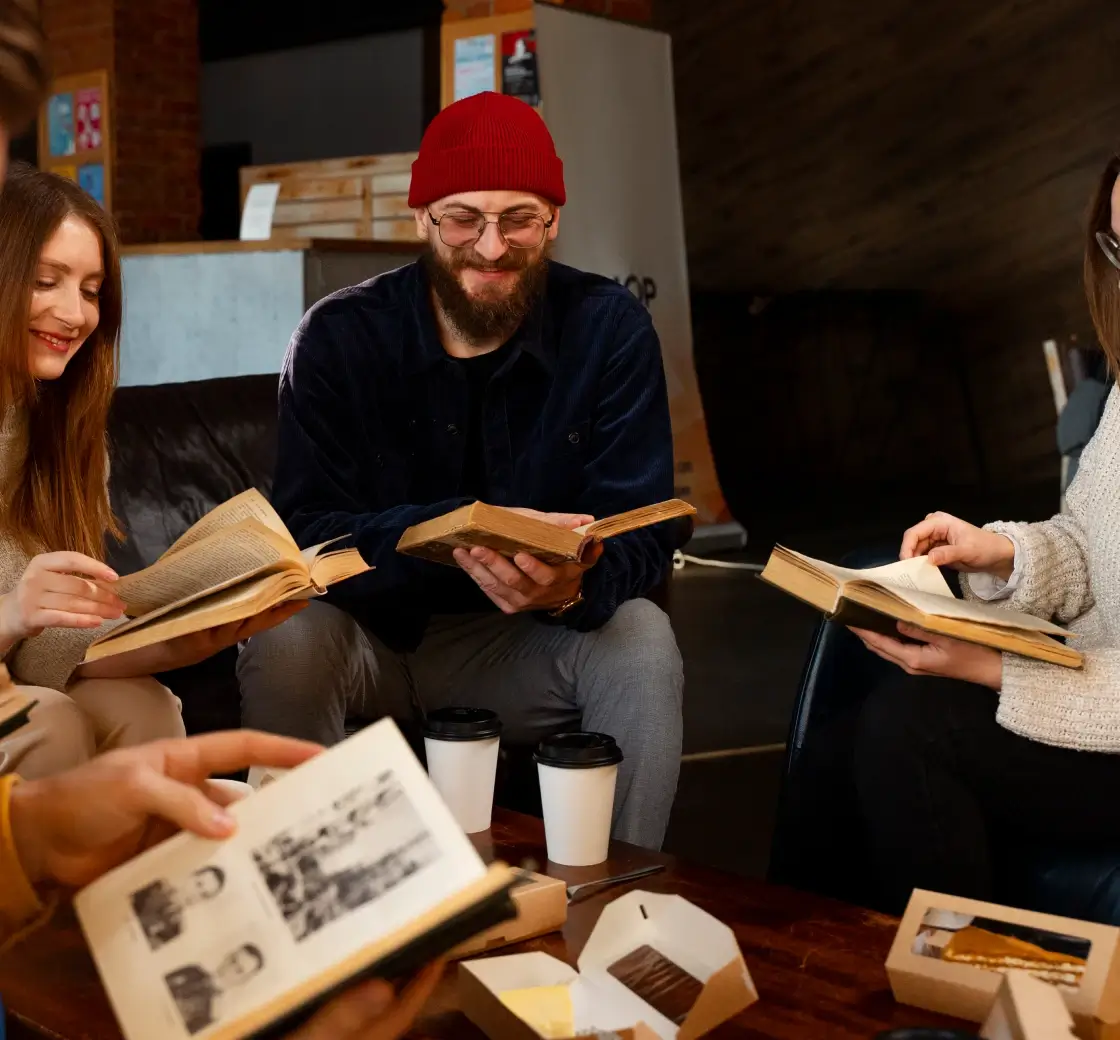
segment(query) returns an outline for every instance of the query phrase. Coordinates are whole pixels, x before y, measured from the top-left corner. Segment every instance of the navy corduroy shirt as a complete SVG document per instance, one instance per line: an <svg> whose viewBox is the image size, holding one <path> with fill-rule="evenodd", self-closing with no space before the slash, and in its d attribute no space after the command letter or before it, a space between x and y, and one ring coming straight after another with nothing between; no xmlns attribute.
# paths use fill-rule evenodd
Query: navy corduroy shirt
<svg viewBox="0 0 1120 1040"><path fill-rule="evenodd" d="M468 410L467 378L441 345L424 267L415 263L324 298L308 312L289 345L280 383L278 456L273 503L302 547L347 534L374 571L335 586L328 596L395 650L414 650L431 615L494 608L465 572L397 554L394 547L406 528L472 501L462 493ZM660 343L646 311L628 290L607 279L550 262L545 293L513 338L486 391L482 425L486 497L490 504L605 516L672 497L673 447ZM643 595L666 576L679 527L664 524L607 540L601 560L584 576L584 603L564 614L558 622L583 631L600 627L625 600Z"/></svg>

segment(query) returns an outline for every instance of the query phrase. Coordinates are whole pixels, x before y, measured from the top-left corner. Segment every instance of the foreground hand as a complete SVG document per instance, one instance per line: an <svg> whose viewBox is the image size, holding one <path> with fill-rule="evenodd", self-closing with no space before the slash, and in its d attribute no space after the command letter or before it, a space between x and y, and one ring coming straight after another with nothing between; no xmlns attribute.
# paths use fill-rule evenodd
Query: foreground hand
<svg viewBox="0 0 1120 1040"><path fill-rule="evenodd" d="M319 745L245 729L156 742L108 752L74 769L44 779L23 781L13 788L10 801L12 831L17 855L31 884L49 882L79 888L181 828L214 840L229 837L235 828L233 818L205 794L205 782L212 774L238 771L254 765L293 768L321 751Z"/></svg>
<svg viewBox="0 0 1120 1040"><path fill-rule="evenodd" d="M905 532L899 558L906 559L927 555L934 566L949 566L956 570L968 573L989 573L1005 581L1009 579L1014 567L1015 548L1011 540L1004 536L987 531L945 513L937 512L930 514L920 523Z"/></svg>
<svg viewBox="0 0 1120 1040"><path fill-rule="evenodd" d="M552 567L525 553L519 553L511 560L494 550L477 547L470 550L456 549L454 555L456 561L475 581L491 601L507 614L538 610L552 610L574 598L580 590L584 573L598 562L603 550L602 542L594 542L586 548L583 561Z"/></svg>
<svg viewBox="0 0 1120 1040"><path fill-rule="evenodd" d="M997 691L1002 688L1003 654L992 648L976 645L925 631L917 627L899 622L898 629L903 636L922 641L913 645L872 631L851 628L867 648L881 658L902 668L907 674L938 676L956 679L988 687Z"/></svg>
<svg viewBox="0 0 1120 1040"><path fill-rule="evenodd" d="M55 552L35 556L28 564L15 588L0 599L0 638L10 644L35 636L47 627L96 628L105 621L120 618L126 606L114 593L100 586L97 582L114 583L119 578L107 565L84 555L72 552Z"/></svg>
<svg viewBox="0 0 1120 1040"><path fill-rule="evenodd" d="M286 1040L397 1040L407 1033L441 977L444 964L437 962L427 966L396 996L389 984L379 979L357 985L334 1000L296 1032L288 1036Z"/></svg>
<svg viewBox="0 0 1120 1040"><path fill-rule="evenodd" d="M284 622L308 606L307 601L293 601L281 605L244 620L182 636L149 646L105 658L90 664L83 664L76 674L82 678L120 678L154 674L170 671L199 663L226 648L237 644Z"/></svg>

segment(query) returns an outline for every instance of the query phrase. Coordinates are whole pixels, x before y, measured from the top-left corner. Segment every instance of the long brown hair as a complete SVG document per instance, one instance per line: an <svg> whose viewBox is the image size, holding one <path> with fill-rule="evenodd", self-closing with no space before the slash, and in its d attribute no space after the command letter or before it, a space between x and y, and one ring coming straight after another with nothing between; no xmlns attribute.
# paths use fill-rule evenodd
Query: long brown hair
<svg viewBox="0 0 1120 1040"><path fill-rule="evenodd" d="M0 502L0 525L30 552L71 550L102 558L106 533L118 534L107 491L107 420L118 371L118 345L122 314L122 287L118 241L114 223L98 203L69 180L24 164L14 164L0 195L0 414L8 415L12 408L25 408L28 415L28 449L25 464L13 472ZM83 220L100 236L104 277L99 296L99 323L56 380L35 381L29 368L28 325L32 294L41 254L48 240L69 215Z"/></svg>
<svg viewBox="0 0 1120 1040"><path fill-rule="evenodd" d="M1120 153L1114 153L1104 168L1090 208L1084 258L1084 279L1089 308L1097 336L1113 373L1120 376L1120 276L1120 272L1105 256L1094 236L1102 231L1112 235L1112 194L1120 173Z"/></svg>

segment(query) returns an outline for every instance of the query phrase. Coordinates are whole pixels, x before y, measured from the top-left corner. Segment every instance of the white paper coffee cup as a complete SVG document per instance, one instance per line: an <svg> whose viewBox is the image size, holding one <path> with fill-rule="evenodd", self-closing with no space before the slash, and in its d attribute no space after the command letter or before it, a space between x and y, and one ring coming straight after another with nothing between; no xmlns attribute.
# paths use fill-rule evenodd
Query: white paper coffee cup
<svg viewBox="0 0 1120 1040"><path fill-rule="evenodd" d="M558 865L583 866L599 864L607 860L618 768L623 756L613 737L596 733L569 733L556 735L541 742L534 757L538 767L548 859Z"/></svg>
<svg viewBox="0 0 1120 1040"><path fill-rule="evenodd" d="M426 716L424 734L428 773L441 796L464 831L469 834L485 831L491 826L493 800L500 741L501 723L496 713L485 709L458 707L449 707L431 712Z"/></svg>

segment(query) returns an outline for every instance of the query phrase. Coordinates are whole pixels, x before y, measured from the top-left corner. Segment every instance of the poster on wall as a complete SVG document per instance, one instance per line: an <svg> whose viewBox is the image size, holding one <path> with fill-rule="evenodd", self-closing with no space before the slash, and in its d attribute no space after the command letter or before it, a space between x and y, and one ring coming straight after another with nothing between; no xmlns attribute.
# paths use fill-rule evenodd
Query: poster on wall
<svg viewBox="0 0 1120 1040"><path fill-rule="evenodd" d="M629 289L649 311L661 343L673 428L676 494L696 506L701 526L732 522L715 471L693 359L693 341L676 126L671 47L668 35L604 19L590 18L544 3L535 5L537 50L541 91L547 101L547 121L563 161L568 199L554 253L558 261L615 279Z"/></svg>
<svg viewBox="0 0 1120 1040"><path fill-rule="evenodd" d="M102 146L102 104L101 93L98 88L86 88L75 93L76 116L76 142L78 151L96 150Z"/></svg>
<svg viewBox="0 0 1120 1040"><path fill-rule="evenodd" d="M538 75L535 30L523 30L502 33L502 74L501 93L516 97L534 107L538 107L541 101Z"/></svg>
<svg viewBox="0 0 1120 1040"><path fill-rule="evenodd" d="M75 149L73 95L69 93L58 93L49 98L47 111L49 152L52 157L74 155Z"/></svg>
<svg viewBox="0 0 1120 1040"><path fill-rule="evenodd" d="M495 90L495 34L485 34L457 39L454 43L454 100L457 101L481 92Z"/></svg>
<svg viewBox="0 0 1120 1040"><path fill-rule="evenodd" d="M104 166L98 162L81 166L78 171L78 182L80 187L97 201L103 207L105 203L104 190Z"/></svg>

